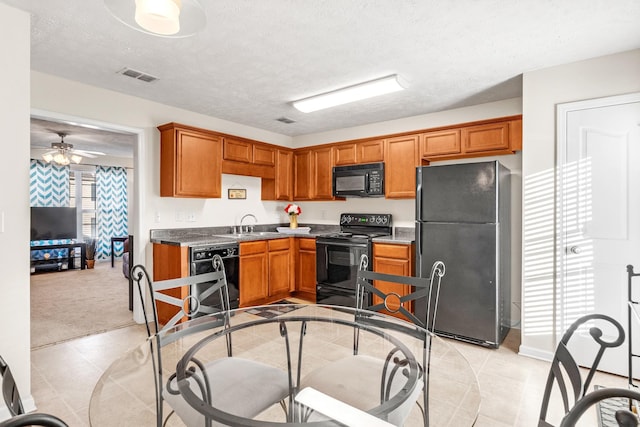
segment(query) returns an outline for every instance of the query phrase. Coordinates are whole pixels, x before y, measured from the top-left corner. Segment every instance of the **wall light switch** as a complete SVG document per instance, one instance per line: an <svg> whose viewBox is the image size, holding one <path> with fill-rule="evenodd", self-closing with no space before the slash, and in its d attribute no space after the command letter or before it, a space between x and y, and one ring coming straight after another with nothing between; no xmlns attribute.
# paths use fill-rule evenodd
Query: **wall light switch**
<svg viewBox="0 0 640 427"><path fill-rule="evenodd" d="M156 211L155 213L155 217L154 219L156 223L159 223L161 218L160 217L160 213Z"/></svg>
<svg viewBox="0 0 640 427"><path fill-rule="evenodd" d="M175 220L177 222L183 222L184 220L185 215L183 211L176 211Z"/></svg>

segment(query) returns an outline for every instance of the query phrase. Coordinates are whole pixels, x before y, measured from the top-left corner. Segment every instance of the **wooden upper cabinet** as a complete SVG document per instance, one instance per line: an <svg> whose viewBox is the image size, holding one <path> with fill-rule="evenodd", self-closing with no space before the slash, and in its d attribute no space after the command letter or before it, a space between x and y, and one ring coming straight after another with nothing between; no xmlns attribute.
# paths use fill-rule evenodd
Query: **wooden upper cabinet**
<svg viewBox="0 0 640 427"><path fill-rule="evenodd" d="M357 143L348 143L346 144L339 144L334 147L334 165L336 166L351 165L357 163Z"/></svg>
<svg viewBox="0 0 640 427"><path fill-rule="evenodd" d="M332 147L324 147L322 148L311 150L311 175L312 179L311 192L311 200L333 200L333 190L332 186L333 174L333 152Z"/></svg>
<svg viewBox="0 0 640 427"><path fill-rule="evenodd" d="M225 137L223 145L223 159L248 163L252 163L253 159L253 144L247 141Z"/></svg>
<svg viewBox="0 0 640 427"><path fill-rule="evenodd" d="M289 150L277 150L276 157L275 200L292 200L293 196L293 184L294 180L293 171L293 152Z"/></svg>
<svg viewBox="0 0 640 427"><path fill-rule="evenodd" d="M164 197L221 198L221 165L222 143L220 137L177 125L172 123L158 127L161 132L160 195Z"/></svg>
<svg viewBox="0 0 640 427"><path fill-rule="evenodd" d="M479 152L491 150L504 150L509 148L509 122L500 122L462 128L462 137L464 152L469 153Z"/></svg>
<svg viewBox="0 0 640 427"><path fill-rule="evenodd" d="M406 136L397 137L387 139L385 146L385 194L386 198L415 198L416 176L416 168L419 164L418 151L420 135L408 135Z"/></svg>
<svg viewBox="0 0 640 427"><path fill-rule="evenodd" d="M375 140L359 142L357 145L357 154L356 158L358 163L371 163L380 162L384 161L384 139Z"/></svg>
<svg viewBox="0 0 640 427"><path fill-rule="evenodd" d="M276 162L276 149L265 145L257 144L253 144L253 163L258 165L275 166Z"/></svg>
<svg viewBox="0 0 640 427"><path fill-rule="evenodd" d="M304 151L295 151L293 156L294 176L294 192L293 196L294 200L311 200L311 150L306 150Z"/></svg>
<svg viewBox="0 0 640 427"><path fill-rule="evenodd" d="M461 151L461 146L460 129L447 130L423 133L422 137L421 148L420 152L422 157L428 156L450 154L459 154Z"/></svg>
<svg viewBox="0 0 640 427"><path fill-rule="evenodd" d="M374 140L342 144L338 144L333 147L334 153L334 166L372 163L384 161L384 139Z"/></svg>

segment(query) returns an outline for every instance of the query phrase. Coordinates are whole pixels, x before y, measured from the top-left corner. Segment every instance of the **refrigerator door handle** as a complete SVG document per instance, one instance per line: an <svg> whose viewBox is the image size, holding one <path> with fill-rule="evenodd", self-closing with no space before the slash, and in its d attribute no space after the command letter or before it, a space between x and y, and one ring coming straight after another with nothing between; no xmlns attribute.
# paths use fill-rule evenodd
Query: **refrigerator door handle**
<svg viewBox="0 0 640 427"><path fill-rule="evenodd" d="M416 277L423 277L422 254L423 249L422 236L422 224L420 221L416 221L415 231L416 233L416 261L415 265L417 266Z"/></svg>

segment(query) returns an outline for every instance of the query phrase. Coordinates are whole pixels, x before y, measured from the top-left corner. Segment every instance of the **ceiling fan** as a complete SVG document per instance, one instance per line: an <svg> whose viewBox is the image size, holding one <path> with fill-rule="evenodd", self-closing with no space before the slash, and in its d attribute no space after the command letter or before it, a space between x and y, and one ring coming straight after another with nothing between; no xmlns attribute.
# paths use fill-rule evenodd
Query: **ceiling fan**
<svg viewBox="0 0 640 427"><path fill-rule="evenodd" d="M42 155L43 159L48 163L53 162L60 165L67 165L73 162L77 164L81 162L83 157L94 158L101 155L105 155L105 153L93 151L74 149L72 144L64 142L64 138L68 135L59 131L58 135L61 139L61 141L52 143L51 146L52 150L47 152Z"/></svg>

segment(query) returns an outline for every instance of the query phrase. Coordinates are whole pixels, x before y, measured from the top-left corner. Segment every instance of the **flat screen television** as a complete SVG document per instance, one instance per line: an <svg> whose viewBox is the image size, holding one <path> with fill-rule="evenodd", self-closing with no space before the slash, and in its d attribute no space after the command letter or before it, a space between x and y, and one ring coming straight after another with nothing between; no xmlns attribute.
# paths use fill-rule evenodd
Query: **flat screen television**
<svg viewBox="0 0 640 427"><path fill-rule="evenodd" d="M77 236L77 220L75 207L31 207L31 240L75 239Z"/></svg>

